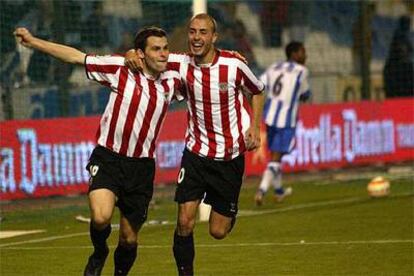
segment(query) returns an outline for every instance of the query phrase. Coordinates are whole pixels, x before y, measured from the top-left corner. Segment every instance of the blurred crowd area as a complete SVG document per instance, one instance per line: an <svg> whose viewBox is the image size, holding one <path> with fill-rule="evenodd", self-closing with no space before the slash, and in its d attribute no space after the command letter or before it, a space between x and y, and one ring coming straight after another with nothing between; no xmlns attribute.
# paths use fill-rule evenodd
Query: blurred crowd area
<svg viewBox="0 0 414 276"><path fill-rule="evenodd" d="M346 101L357 101L364 99L380 100L389 97L413 96L414 1L406 0L352 1L351 0L335 1L308 0L247 1L208 1L208 12L217 20L219 37L217 47L238 51L246 57L252 70L259 76L272 62L285 59L284 46L292 40L304 42L308 55L307 65L310 70L314 103ZM59 1L45 0L1 0L0 15L1 45L1 85L0 118L9 119L93 115L102 112L105 101L95 95L85 95L80 91L97 91L85 77L83 68L62 63L41 53L16 45L12 32L16 26L27 27L35 36L73 46L89 53L102 54L115 53L122 54L133 47L134 34L143 26L154 25L160 26L168 32L171 50L181 52L187 49L187 23L192 14L192 1L101 0L97 1L63 0ZM369 94L361 94L363 75L369 73ZM40 109L39 105L55 105ZM100 95L108 94L103 87ZM364 62L368 64L368 68L364 68Z"/></svg>

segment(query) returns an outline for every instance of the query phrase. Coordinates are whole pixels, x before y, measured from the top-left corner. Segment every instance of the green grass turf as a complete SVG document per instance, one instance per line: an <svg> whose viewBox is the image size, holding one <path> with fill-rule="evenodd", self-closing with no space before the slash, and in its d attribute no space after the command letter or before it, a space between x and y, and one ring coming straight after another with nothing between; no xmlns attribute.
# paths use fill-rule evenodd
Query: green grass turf
<svg viewBox="0 0 414 276"><path fill-rule="evenodd" d="M196 275L414 275L414 203L413 198L414 192L413 179L407 178L392 180L391 197L371 200L366 193L367 180L345 181L295 182L292 186L295 193L282 203L273 203L271 194L267 195L263 206L257 208L252 202L258 179L248 179L240 195L240 213L236 226L230 236L221 241L216 241L208 235L207 223L198 223L195 232L196 250L195 269ZM1 224L1 230L21 230L46 229L43 233L0 240L0 275L81 275L88 256L92 250L88 234L88 224L75 221L74 217L79 214L88 216L87 200L83 197L70 199L59 199L61 204L53 204L54 200L46 200L4 208L2 215L5 219ZM176 275L171 246L176 207L172 200L171 188L163 188L165 196L156 198L157 203L150 211L149 220L170 221L171 225L152 225L141 228L139 256L129 275ZM111 251L102 275L113 275L112 253L117 241L118 231L114 230L109 240ZM117 223L117 213L112 222ZM57 236L61 238L47 240Z"/></svg>

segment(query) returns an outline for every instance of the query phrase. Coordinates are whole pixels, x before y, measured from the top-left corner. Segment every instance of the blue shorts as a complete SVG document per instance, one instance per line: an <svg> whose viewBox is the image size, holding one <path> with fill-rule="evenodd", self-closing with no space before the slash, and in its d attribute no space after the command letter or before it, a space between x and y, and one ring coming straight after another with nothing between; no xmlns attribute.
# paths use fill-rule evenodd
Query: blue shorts
<svg viewBox="0 0 414 276"><path fill-rule="evenodd" d="M269 126L265 126L267 127L267 139L268 147L271 152L285 153L289 153L292 149L294 144L294 140L293 139L295 135L295 128L278 128Z"/></svg>

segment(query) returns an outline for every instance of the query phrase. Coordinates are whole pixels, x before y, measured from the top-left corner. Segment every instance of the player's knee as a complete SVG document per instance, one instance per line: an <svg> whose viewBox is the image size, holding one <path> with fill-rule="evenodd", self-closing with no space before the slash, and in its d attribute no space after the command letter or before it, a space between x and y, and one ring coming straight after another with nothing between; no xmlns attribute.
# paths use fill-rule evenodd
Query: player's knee
<svg viewBox="0 0 414 276"><path fill-rule="evenodd" d="M135 230L128 227L123 227L123 225L121 225L119 232L119 244L126 247L132 247L136 245L138 240L138 230Z"/></svg>
<svg viewBox="0 0 414 276"><path fill-rule="evenodd" d="M125 247L131 247L131 248L136 246L137 244L137 239L136 235L120 235L119 240L119 244L120 244Z"/></svg>
<svg viewBox="0 0 414 276"><path fill-rule="evenodd" d="M209 232L212 237L218 240L224 239L226 236L228 232L227 230L221 227L210 226Z"/></svg>
<svg viewBox="0 0 414 276"><path fill-rule="evenodd" d="M111 219L111 215L107 215L99 212L95 212L92 214L92 218L93 222L97 228L104 227L105 227L109 224L110 224Z"/></svg>
<svg viewBox="0 0 414 276"><path fill-rule="evenodd" d="M185 214L181 215L180 214L178 221L178 229L180 234L184 234L184 235L188 234L192 232L195 224L195 218L187 215Z"/></svg>

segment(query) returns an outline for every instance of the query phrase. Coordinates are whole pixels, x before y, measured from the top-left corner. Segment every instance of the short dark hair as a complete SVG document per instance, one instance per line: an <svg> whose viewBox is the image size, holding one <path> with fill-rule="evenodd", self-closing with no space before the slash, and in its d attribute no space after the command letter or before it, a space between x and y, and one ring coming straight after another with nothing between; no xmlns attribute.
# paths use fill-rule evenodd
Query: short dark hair
<svg viewBox="0 0 414 276"><path fill-rule="evenodd" d="M189 21L189 23L188 27L194 19L201 19L208 20L212 23L213 27L213 33L215 33L217 29L217 25L216 21L211 15L204 13L200 13L196 15Z"/></svg>
<svg viewBox="0 0 414 276"><path fill-rule="evenodd" d="M161 37L165 37L167 36L166 32L162 29L158 27L153 26L149 26L139 30L136 35L134 41L134 45L135 49L140 49L145 52L145 48L147 45L147 38L151 36Z"/></svg>
<svg viewBox="0 0 414 276"><path fill-rule="evenodd" d="M301 42L295 41L293 41L289 43L285 48L286 57L289 59L291 58L292 53L298 52L300 49L304 47L304 44Z"/></svg>

